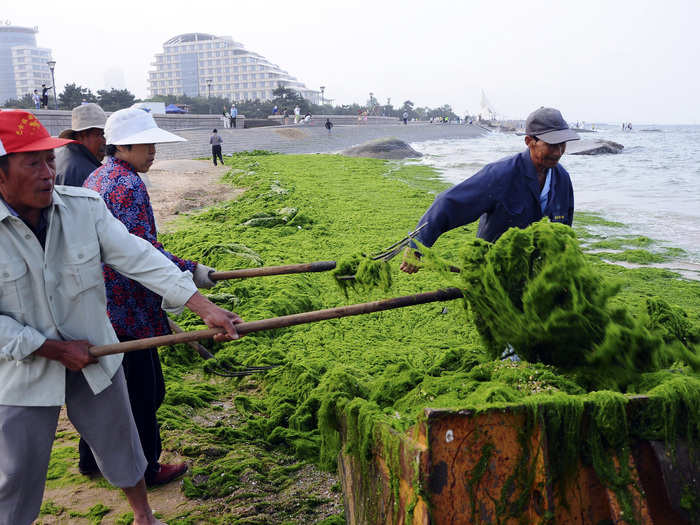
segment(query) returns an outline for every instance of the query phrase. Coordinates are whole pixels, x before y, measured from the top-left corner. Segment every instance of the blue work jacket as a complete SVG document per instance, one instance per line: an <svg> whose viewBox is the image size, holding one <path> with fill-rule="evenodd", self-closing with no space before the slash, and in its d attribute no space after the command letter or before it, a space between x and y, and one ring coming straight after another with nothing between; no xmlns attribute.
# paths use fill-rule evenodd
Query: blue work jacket
<svg viewBox="0 0 700 525"><path fill-rule="evenodd" d="M492 243L511 227L524 228L546 216L552 221L572 225L574 209L573 190L568 172L558 163L552 170L550 191L548 201L543 214L540 203L540 189L536 171L528 150L487 165L473 176L438 195L433 203L420 220L418 225L427 224L416 237L424 246L431 247L440 235L454 228L468 224L480 218L477 236Z"/></svg>

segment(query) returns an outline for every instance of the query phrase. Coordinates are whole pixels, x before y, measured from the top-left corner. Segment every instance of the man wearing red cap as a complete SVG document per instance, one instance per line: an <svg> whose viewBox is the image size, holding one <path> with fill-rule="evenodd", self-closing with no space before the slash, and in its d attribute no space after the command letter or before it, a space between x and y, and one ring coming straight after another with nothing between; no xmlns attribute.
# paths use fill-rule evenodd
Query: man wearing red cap
<svg viewBox="0 0 700 525"><path fill-rule="evenodd" d="M69 419L90 445L103 475L114 485L122 488L134 512L134 525L159 524L150 510L143 475L147 466L131 412L121 364L121 354L95 358L89 352L90 346L118 342L106 312L102 262L163 296L163 309L174 313L186 306L201 316L207 326L225 328L224 341L238 338L235 326L241 318L216 306L198 293L189 272L182 272L148 242L130 234L121 222L110 214L99 194L82 188L55 186L55 149L71 141L53 138L32 114L22 111L1 111L0 116L0 525L28 525L38 516L60 407L66 403Z"/></svg>

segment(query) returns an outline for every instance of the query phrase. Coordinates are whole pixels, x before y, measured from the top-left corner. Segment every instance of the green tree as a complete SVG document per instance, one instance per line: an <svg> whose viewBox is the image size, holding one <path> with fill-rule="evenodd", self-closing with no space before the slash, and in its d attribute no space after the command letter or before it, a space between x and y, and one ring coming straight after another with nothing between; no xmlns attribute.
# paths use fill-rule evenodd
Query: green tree
<svg viewBox="0 0 700 525"><path fill-rule="evenodd" d="M26 93L19 99L12 98L7 100L2 106L6 108L25 109L34 109L35 105L30 93Z"/></svg>
<svg viewBox="0 0 700 525"><path fill-rule="evenodd" d="M117 89L113 88L110 90L98 90L97 95L98 95L97 102L105 111L117 111L117 110L130 107L136 100L135 96L126 89Z"/></svg>
<svg viewBox="0 0 700 525"><path fill-rule="evenodd" d="M70 110L80 105L83 101L88 102L96 102L97 99L90 89L71 83L64 86L63 92L58 95L59 109Z"/></svg>

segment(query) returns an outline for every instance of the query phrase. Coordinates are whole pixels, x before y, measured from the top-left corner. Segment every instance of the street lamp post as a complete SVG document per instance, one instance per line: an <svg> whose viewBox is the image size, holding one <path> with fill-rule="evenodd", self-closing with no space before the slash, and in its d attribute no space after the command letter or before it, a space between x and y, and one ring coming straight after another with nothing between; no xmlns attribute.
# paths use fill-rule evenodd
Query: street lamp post
<svg viewBox="0 0 700 525"><path fill-rule="evenodd" d="M324 96L325 86L320 86L321 98L321 105L324 105Z"/></svg>
<svg viewBox="0 0 700 525"><path fill-rule="evenodd" d="M209 114L211 114L211 100L210 102L211 95L211 91L212 79L208 79L206 80L208 91L208 100Z"/></svg>
<svg viewBox="0 0 700 525"><path fill-rule="evenodd" d="M54 109L58 110L56 92L55 80L54 71L56 63L56 61L52 60L48 60L47 64L50 70L52 79L52 85L54 100Z"/></svg>

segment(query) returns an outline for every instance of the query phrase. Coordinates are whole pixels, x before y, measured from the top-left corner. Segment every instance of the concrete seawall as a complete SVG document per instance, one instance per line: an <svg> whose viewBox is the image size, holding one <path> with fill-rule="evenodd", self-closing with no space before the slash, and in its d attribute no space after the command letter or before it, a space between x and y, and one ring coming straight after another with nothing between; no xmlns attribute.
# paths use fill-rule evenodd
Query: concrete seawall
<svg viewBox="0 0 700 525"><path fill-rule="evenodd" d="M220 115L198 115L189 114L185 115L153 115L159 127L171 131L185 129L200 129L204 128L223 127L223 122ZM46 128L52 136L56 136L62 131L71 127L71 111L63 110L26 110L33 113ZM236 123L243 128L245 118L241 116ZM112 112L107 112L108 117Z"/></svg>
<svg viewBox="0 0 700 525"><path fill-rule="evenodd" d="M483 136L488 132L474 125L411 123L407 125L346 125L334 127L330 135L324 127L303 125L271 128L233 129L218 129L224 141L221 151L225 154L257 149L266 150L282 153L325 153L336 152L367 141L380 138L393 137L409 142L445 139L465 139ZM211 156L211 148L209 142L210 130L183 130L176 133L189 141L184 143L157 145L157 160L186 159Z"/></svg>

